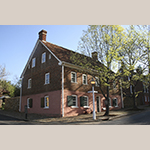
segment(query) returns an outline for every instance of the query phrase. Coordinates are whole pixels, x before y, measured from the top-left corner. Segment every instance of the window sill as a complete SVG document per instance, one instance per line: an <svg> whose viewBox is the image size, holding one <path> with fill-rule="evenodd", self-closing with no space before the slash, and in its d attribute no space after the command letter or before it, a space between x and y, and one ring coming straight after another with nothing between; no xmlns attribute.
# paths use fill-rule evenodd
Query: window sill
<svg viewBox="0 0 150 150"><path fill-rule="evenodd" d="M71 83L73 83L77 84L79 82L72 82L71 80Z"/></svg>
<svg viewBox="0 0 150 150"><path fill-rule="evenodd" d="M71 106L71 108L80 108L77 106Z"/></svg>
<svg viewBox="0 0 150 150"><path fill-rule="evenodd" d="M83 106L83 108L91 108L88 106Z"/></svg>
<svg viewBox="0 0 150 150"><path fill-rule="evenodd" d="M46 83L43 85L49 85L51 83Z"/></svg>
<svg viewBox="0 0 150 150"><path fill-rule="evenodd" d="M49 109L49 107L44 107L44 109Z"/></svg>

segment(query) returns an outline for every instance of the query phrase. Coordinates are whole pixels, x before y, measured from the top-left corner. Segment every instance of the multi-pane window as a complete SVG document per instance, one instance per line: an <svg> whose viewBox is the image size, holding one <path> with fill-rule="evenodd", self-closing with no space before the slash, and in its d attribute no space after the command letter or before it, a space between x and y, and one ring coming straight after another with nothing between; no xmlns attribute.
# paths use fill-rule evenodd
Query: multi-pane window
<svg viewBox="0 0 150 150"><path fill-rule="evenodd" d="M114 107L118 107L118 102L117 98L114 98L113 101L113 105Z"/></svg>
<svg viewBox="0 0 150 150"><path fill-rule="evenodd" d="M27 101L27 108L32 108L32 106L33 100L30 98L28 98Z"/></svg>
<svg viewBox="0 0 150 150"><path fill-rule="evenodd" d="M47 73L45 75L45 84L49 84L50 82L50 75L51 74Z"/></svg>
<svg viewBox="0 0 150 150"><path fill-rule="evenodd" d="M29 79L28 80L28 88L31 88L31 81L33 80Z"/></svg>
<svg viewBox="0 0 150 150"><path fill-rule="evenodd" d="M83 107L85 106L86 108L88 105L88 97L86 96L82 96L84 97L80 97L80 106Z"/></svg>
<svg viewBox="0 0 150 150"><path fill-rule="evenodd" d="M75 95L71 95L73 96L67 96L67 106L68 106L71 107L69 106L76 107L77 107L77 96Z"/></svg>
<svg viewBox="0 0 150 150"><path fill-rule="evenodd" d="M42 55L42 60L41 61L42 63L46 62L46 53L45 51Z"/></svg>
<svg viewBox="0 0 150 150"><path fill-rule="evenodd" d="M37 58L33 58L32 61L32 68L35 67L36 59Z"/></svg>
<svg viewBox="0 0 150 150"><path fill-rule="evenodd" d="M49 96L44 96L46 97L41 98L41 107L44 108L49 108Z"/></svg>
<svg viewBox="0 0 150 150"><path fill-rule="evenodd" d="M44 97L45 108L49 108L49 97L47 96Z"/></svg>
<svg viewBox="0 0 150 150"><path fill-rule="evenodd" d="M76 83L77 81L76 77L77 79L76 74L75 72L71 72L71 81L72 83Z"/></svg>
<svg viewBox="0 0 150 150"><path fill-rule="evenodd" d="M87 75L85 74L82 75L83 84L87 84Z"/></svg>

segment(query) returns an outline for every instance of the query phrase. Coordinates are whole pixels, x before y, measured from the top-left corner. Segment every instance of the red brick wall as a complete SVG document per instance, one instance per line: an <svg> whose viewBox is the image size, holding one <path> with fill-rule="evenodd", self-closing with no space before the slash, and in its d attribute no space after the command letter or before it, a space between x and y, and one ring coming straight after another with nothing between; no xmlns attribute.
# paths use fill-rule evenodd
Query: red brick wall
<svg viewBox="0 0 150 150"><path fill-rule="evenodd" d="M36 64L34 68L32 68L32 59L31 60L30 65L30 69L27 69L24 75L23 81L22 94L23 96L26 95L36 94L50 91L61 90L61 66L58 65L58 60L56 60L51 54L51 59L49 59L49 56L50 52L40 43L32 58L33 58L35 57L36 59ZM44 85L45 83L45 75L46 73L50 73L50 84L46 85ZM41 63L41 62L42 53L46 52L46 61L45 63ZM29 89L27 88L28 84L28 79L32 78L32 85L31 89Z"/></svg>
<svg viewBox="0 0 150 150"><path fill-rule="evenodd" d="M65 66L64 73L64 89L72 91L76 91L87 92L92 90L92 86L90 82L92 78L92 76L85 73L80 72L74 69L73 69L66 67ZM76 72L77 74L77 83L71 83L71 72ZM88 84L86 85L83 84L82 79L82 75L85 74L87 75L87 80ZM99 87L96 87L95 85L95 90L99 92L100 93ZM103 88L104 92L106 92L106 87Z"/></svg>
<svg viewBox="0 0 150 150"><path fill-rule="evenodd" d="M21 110L23 113L24 111L24 106L27 105L27 99L29 98L33 99L33 103L32 108L30 108L28 109L28 113L46 114L48 114L54 116L61 116L61 90L59 90L57 91L48 92L32 95L27 95L22 97ZM49 108L41 108L41 98L47 96L49 96Z"/></svg>
<svg viewBox="0 0 150 150"><path fill-rule="evenodd" d="M92 93L81 92L79 91L74 91L64 90L64 115L67 116L76 116L80 114L84 114L83 113L85 109L86 108L80 107L80 97L83 96L88 96L89 102L89 108L90 106L89 111L91 107L92 111L93 109L93 97ZM72 95L77 95L77 100L78 108L74 108L70 107L67 106L67 96L71 96ZM97 106L96 97L99 96L100 96L101 106L101 112L103 109L104 106L105 108L104 101L105 99L102 94L97 93L96 95L95 93L95 110L97 113ZM121 109L121 97L118 95L110 95L111 100L111 102L113 98L117 98L118 100L118 107L110 107L110 111L111 110Z"/></svg>

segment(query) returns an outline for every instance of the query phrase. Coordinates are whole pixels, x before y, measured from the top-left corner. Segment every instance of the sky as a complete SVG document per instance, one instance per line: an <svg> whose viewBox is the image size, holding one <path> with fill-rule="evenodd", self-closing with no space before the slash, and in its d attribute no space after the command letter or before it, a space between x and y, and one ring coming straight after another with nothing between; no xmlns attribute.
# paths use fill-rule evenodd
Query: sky
<svg viewBox="0 0 150 150"><path fill-rule="evenodd" d="M12 83L16 82L16 77L20 78L22 72L36 43L38 39L38 33L43 29L47 31L47 36L46 40L49 42L68 49L75 51L77 50L78 44L83 33L83 30L87 30L88 26L89 25L0 25L0 65L5 66L6 70L11 74L5 79L12 82Z"/></svg>
<svg viewBox="0 0 150 150"><path fill-rule="evenodd" d="M47 31L47 36L46 40L49 42L69 49L75 51L77 50L78 43L80 40L81 35L82 37L83 30L85 30L89 27L86 25L0 25L0 65L5 66L7 71L11 74L6 78L8 81L15 82L15 76L19 78L20 78L22 72L34 47L38 39L38 33L43 29Z"/></svg>

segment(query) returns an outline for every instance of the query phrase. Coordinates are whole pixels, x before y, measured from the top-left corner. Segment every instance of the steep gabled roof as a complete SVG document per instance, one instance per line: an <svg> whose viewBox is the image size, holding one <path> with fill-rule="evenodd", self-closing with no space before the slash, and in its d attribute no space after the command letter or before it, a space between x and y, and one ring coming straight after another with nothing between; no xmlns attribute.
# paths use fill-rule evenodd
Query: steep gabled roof
<svg viewBox="0 0 150 150"><path fill-rule="evenodd" d="M54 55L61 61L62 61L76 65L75 64L75 63L71 58L73 55L78 57L79 59L80 57L80 62L83 64L89 62L93 65L97 65L103 67L105 66L99 62L99 61L92 58L79 53L73 51L62 47L56 45L48 42L44 43L43 43L47 48L48 46L48 49L52 52L53 52ZM85 60L86 58L86 62Z"/></svg>
<svg viewBox="0 0 150 150"><path fill-rule="evenodd" d="M23 77L26 70L39 44L40 43L57 59L59 63L60 64L64 63L68 63L72 65L76 65L76 67L79 66L85 65L90 64L90 68L93 69L95 68L91 66L95 66L104 67L106 66L98 61L98 60L84 55L73 51L54 44L50 43L46 41L46 33L48 33L44 30L43 29L40 33L39 31L39 39L38 39L34 48L32 52L24 69L21 75L21 79ZM75 63L71 58L73 55L78 59L80 60L80 63Z"/></svg>

